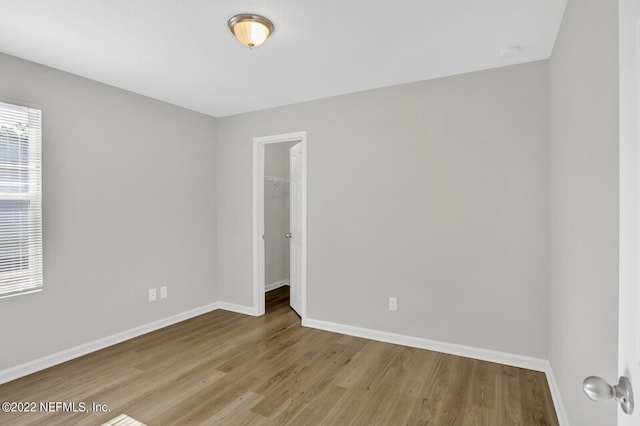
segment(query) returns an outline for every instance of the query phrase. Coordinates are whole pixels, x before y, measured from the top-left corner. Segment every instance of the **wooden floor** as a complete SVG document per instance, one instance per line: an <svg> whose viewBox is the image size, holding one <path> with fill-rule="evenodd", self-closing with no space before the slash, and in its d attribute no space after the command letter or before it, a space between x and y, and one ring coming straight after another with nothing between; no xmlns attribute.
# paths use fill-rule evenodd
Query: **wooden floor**
<svg viewBox="0 0 640 426"><path fill-rule="evenodd" d="M94 403L107 405L110 412L71 413L67 412L0 413L0 425L100 425L124 413L147 425L223 424L362 425L558 425L544 374L537 372L423 350L388 344L301 327L299 317L288 307L288 286L267 294L267 315L258 318L222 311L216 311L128 341L0 386L0 401L38 402L53 402L76 402L76 410L83 401L90 412Z"/></svg>

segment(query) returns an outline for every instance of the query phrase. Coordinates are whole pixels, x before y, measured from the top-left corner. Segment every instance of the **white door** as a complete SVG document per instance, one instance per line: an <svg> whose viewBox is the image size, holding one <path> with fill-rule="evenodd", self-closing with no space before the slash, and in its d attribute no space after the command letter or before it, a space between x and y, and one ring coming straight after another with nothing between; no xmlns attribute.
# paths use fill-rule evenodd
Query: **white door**
<svg viewBox="0 0 640 426"><path fill-rule="evenodd" d="M640 426L640 409L637 405L640 395L640 143L640 0L619 0L619 57L620 137L619 143L620 177L619 207L620 211L619 248L619 283L618 382L610 384L598 377L590 377L585 380L584 388L587 395L596 400L615 399L619 401L617 426ZM636 392L635 399L633 393L634 386Z"/></svg>
<svg viewBox="0 0 640 426"><path fill-rule="evenodd" d="M301 287L302 283L302 201L302 144L298 143L290 149L290 230L287 236L290 240L290 305L301 317L302 307Z"/></svg>
<svg viewBox="0 0 640 426"><path fill-rule="evenodd" d="M618 426L640 425L640 410L638 406L640 395L640 228L640 140L639 123L640 109L638 103L640 92L640 2L636 0L620 0L619 7L620 41L620 272L619 295L619 352L618 375L627 377L635 391L635 407L631 416L618 409Z"/></svg>

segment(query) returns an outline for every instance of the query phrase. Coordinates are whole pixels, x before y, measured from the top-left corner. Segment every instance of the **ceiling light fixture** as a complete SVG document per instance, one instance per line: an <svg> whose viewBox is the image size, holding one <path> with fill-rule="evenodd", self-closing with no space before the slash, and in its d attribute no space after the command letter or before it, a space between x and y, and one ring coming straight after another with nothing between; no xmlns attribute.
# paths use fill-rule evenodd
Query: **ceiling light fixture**
<svg viewBox="0 0 640 426"><path fill-rule="evenodd" d="M259 46L264 43L274 30L274 27L271 21L263 16L251 14L238 14L229 19L228 26L231 31L240 42L251 49Z"/></svg>

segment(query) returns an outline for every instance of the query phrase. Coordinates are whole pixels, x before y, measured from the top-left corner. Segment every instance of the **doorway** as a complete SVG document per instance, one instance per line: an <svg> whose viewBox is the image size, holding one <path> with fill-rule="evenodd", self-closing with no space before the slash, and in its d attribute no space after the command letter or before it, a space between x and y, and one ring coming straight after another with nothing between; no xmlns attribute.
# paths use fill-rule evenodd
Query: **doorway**
<svg viewBox="0 0 640 426"><path fill-rule="evenodd" d="M273 281L278 274L270 273L267 281L267 249L265 211L266 207L265 196L272 193L277 198L279 190L282 196L288 188L291 217L289 229L282 237L287 239L291 250L289 279L291 294L291 306L304 321L306 317L307 298L307 211L307 137L305 131L285 134L257 137L253 141L253 301L254 315L263 315L265 311L265 293L268 283L271 287L283 285L283 279ZM273 175L274 168L265 164L267 147L274 148L274 144L279 144L279 151L289 151L286 162L291 164L288 178ZM277 226L269 232L278 232ZM270 244L273 255L274 245ZM280 263L280 275L283 269Z"/></svg>
<svg viewBox="0 0 640 426"><path fill-rule="evenodd" d="M270 307L290 305L290 283L291 269L290 264L292 230L290 220L291 201L290 166L291 150L299 141L265 144L264 208L265 288L266 293L265 312L270 313ZM277 305L272 302L275 296L278 301Z"/></svg>

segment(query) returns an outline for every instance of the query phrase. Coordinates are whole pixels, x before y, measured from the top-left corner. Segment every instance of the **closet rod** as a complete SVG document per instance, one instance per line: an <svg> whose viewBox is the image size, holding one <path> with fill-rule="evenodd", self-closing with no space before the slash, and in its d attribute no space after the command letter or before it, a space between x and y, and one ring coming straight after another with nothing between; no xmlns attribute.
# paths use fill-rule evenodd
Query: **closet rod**
<svg viewBox="0 0 640 426"><path fill-rule="evenodd" d="M270 176L266 176L264 177L265 181L276 182L282 182L287 183L289 182L289 178L274 177Z"/></svg>

